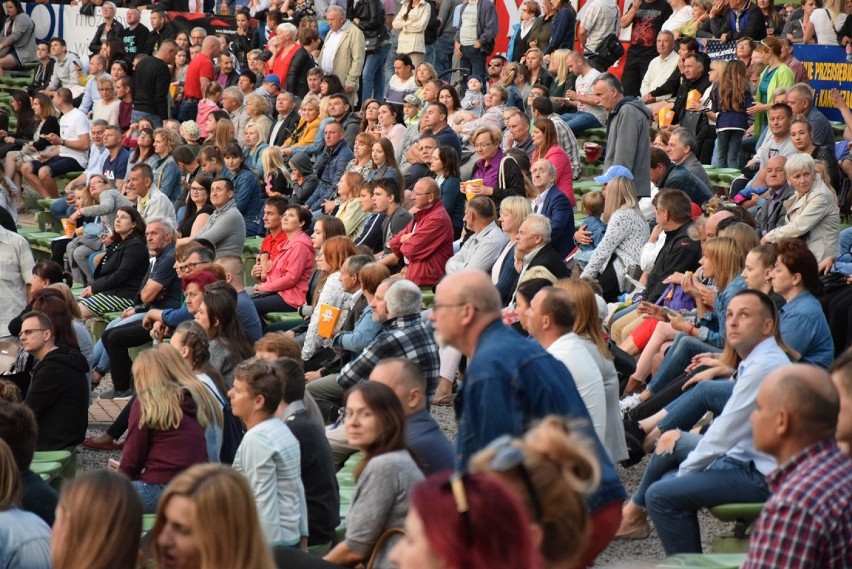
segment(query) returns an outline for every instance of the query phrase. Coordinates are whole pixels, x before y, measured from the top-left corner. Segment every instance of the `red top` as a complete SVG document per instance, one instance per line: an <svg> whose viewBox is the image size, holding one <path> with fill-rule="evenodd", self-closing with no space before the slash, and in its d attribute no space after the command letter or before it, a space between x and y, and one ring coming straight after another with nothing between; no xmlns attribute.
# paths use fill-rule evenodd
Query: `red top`
<svg viewBox="0 0 852 569"><path fill-rule="evenodd" d="M453 256L453 230L451 221L441 201L437 201L431 208L417 211L408 225L391 239L388 245L397 257L404 257L408 264L406 278L419 286L435 285L445 274L446 261ZM403 245L400 238L408 233L412 235Z"/></svg>
<svg viewBox="0 0 852 569"><path fill-rule="evenodd" d="M185 78L184 91L184 98L203 99L203 94L201 88L200 78L205 77L212 81L214 80L215 76L213 63L207 55L203 53L199 53L188 65Z"/></svg>
<svg viewBox="0 0 852 569"><path fill-rule="evenodd" d="M302 47L298 44L294 44L286 53L282 50L277 53L272 63L272 73L276 74L279 78L281 86L285 86L286 84L290 66L295 53Z"/></svg>
<svg viewBox="0 0 852 569"><path fill-rule="evenodd" d="M138 399L132 403L129 420L127 436L122 454L119 470L133 480L139 480L151 484L168 484L173 477L193 464L209 462L204 429L199 424L196 419L196 405L188 391L184 391L181 406L183 417L178 428L163 431L152 429L145 425L140 428L139 424L141 413Z"/></svg>
<svg viewBox="0 0 852 569"><path fill-rule="evenodd" d="M301 307L307 302L308 283L315 266L315 253L311 239L303 232L299 232L297 236L284 242L279 255L267 275L266 281L260 285L265 292L277 292L288 305L295 308Z"/></svg>
<svg viewBox="0 0 852 569"><path fill-rule="evenodd" d="M263 240L260 249L261 253L268 253L270 256L270 260L274 261L279 255L288 238L284 231L279 231L278 235L268 234Z"/></svg>

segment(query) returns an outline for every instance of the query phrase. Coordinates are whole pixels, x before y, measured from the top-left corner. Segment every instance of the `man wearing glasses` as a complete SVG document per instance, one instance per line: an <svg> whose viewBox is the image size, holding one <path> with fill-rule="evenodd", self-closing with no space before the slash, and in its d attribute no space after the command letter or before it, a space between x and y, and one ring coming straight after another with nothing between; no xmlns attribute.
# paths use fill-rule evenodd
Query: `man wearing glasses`
<svg viewBox="0 0 852 569"><path fill-rule="evenodd" d="M88 422L89 384L86 375L89 369L88 363L80 351L64 346L56 345L54 325L44 313L34 311L23 315L20 336L21 347L37 361L33 369L32 379L25 401L35 415L38 423L38 435L35 450L40 451L62 450L83 443Z"/></svg>
<svg viewBox="0 0 852 569"><path fill-rule="evenodd" d="M495 55L489 62L487 68L487 86L489 87L494 84L501 84L501 74L506 63L506 59L501 55Z"/></svg>

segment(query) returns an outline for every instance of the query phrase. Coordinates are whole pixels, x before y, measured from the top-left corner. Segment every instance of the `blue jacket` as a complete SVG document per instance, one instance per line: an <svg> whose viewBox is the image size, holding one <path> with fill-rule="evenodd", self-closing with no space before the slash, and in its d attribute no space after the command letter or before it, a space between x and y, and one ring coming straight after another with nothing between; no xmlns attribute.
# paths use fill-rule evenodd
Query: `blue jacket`
<svg viewBox="0 0 852 569"><path fill-rule="evenodd" d="M316 159L314 167L318 175L319 183L317 189L304 205L312 210L320 210L324 201L331 198L335 191L339 180L345 172L347 164L353 159L354 155L345 142L341 141L330 153L327 147Z"/></svg>
<svg viewBox="0 0 852 569"><path fill-rule="evenodd" d="M726 330L726 312L727 306L733 296L738 292L747 288L745 281L741 275L737 275L723 290L718 293L713 304L713 310L709 312L700 320L699 337L701 340L720 348L724 346Z"/></svg>
<svg viewBox="0 0 852 569"><path fill-rule="evenodd" d="M554 18L551 30L551 39L544 51L545 54L550 54L558 49L573 49L576 23L576 15L573 8L566 6L558 11Z"/></svg>
<svg viewBox="0 0 852 569"><path fill-rule="evenodd" d="M586 439L593 442L601 470L601 481L599 487L588 499L590 511L594 512L627 496L614 467L591 425L591 419L568 369L536 343L526 341L515 331L505 326L498 318L484 329L479 339L476 350L469 362L462 390L461 401L456 404L458 431L456 439L456 466L458 471L464 471L470 458L494 439L505 434L520 437L537 420L553 413L583 422L581 429Z"/></svg>
<svg viewBox="0 0 852 569"><path fill-rule="evenodd" d="M575 247L573 236L575 230L574 211L567 197L556 186L551 186L538 213L544 215L551 220L551 243L553 247L561 257L567 256Z"/></svg>
<svg viewBox="0 0 852 569"><path fill-rule="evenodd" d="M834 358L834 345L830 330L819 300L807 291L803 291L783 306L779 311L781 336L785 343L798 352L801 357L801 362L826 368L830 365Z"/></svg>
<svg viewBox="0 0 852 569"><path fill-rule="evenodd" d="M226 169L225 174L232 182L234 186L234 199L238 209L244 217L246 229L246 236L258 236L263 234L263 227L261 221L263 205L262 189L256 176L252 170L242 167L235 175Z"/></svg>

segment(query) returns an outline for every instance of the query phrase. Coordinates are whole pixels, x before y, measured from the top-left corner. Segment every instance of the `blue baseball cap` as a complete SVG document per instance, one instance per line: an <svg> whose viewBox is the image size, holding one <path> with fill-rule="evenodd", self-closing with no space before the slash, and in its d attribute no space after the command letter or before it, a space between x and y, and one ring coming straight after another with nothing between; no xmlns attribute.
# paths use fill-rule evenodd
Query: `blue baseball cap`
<svg viewBox="0 0 852 569"><path fill-rule="evenodd" d="M281 85L279 76L275 74L269 74L264 77L264 78L263 82L268 83L272 83L281 88Z"/></svg>
<svg viewBox="0 0 852 569"><path fill-rule="evenodd" d="M632 181L634 178L632 172L625 167L620 165L613 165L608 168L606 172L602 175L594 178L595 182L602 184L608 184L614 177L622 176Z"/></svg>

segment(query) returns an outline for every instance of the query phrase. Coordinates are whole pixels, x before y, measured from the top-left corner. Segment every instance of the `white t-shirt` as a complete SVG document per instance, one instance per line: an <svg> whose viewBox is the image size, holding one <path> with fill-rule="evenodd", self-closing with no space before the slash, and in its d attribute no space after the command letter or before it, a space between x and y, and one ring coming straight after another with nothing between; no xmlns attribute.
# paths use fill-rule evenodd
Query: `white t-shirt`
<svg viewBox="0 0 852 569"><path fill-rule="evenodd" d="M78 141L81 135L88 135L90 131L89 121L84 113L78 109L74 108L59 119L60 133L60 137L66 141ZM74 159L85 169L88 159L88 149L84 150L77 150L70 148L66 145L61 145L60 148L59 156Z"/></svg>
<svg viewBox="0 0 852 569"><path fill-rule="evenodd" d="M827 9L816 9L811 16L810 21L814 26L817 43L820 45L839 45L837 39L837 31L842 28L847 14L839 14L835 23L833 25L830 18L830 14Z"/></svg>
<svg viewBox="0 0 852 569"><path fill-rule="evenodd" d="M693 11L691 5L686 5L676 12L673 13L663 24L661 30L664 31L669 31L673 32L680 29L685 24L689 22L693 19Z"/></svg>
<svg viewBox="0 0 852 569"><path fill-rule="evenodd" d="M575 85L575 90L578 94L588 96L593 96L593 84L597 77L601 75L601 72L594 68L585 75L578 76ZM594 115L601 125L605 125L607 113L602 107L577 101L577 107L579 112L586 112Z"/></svg>

